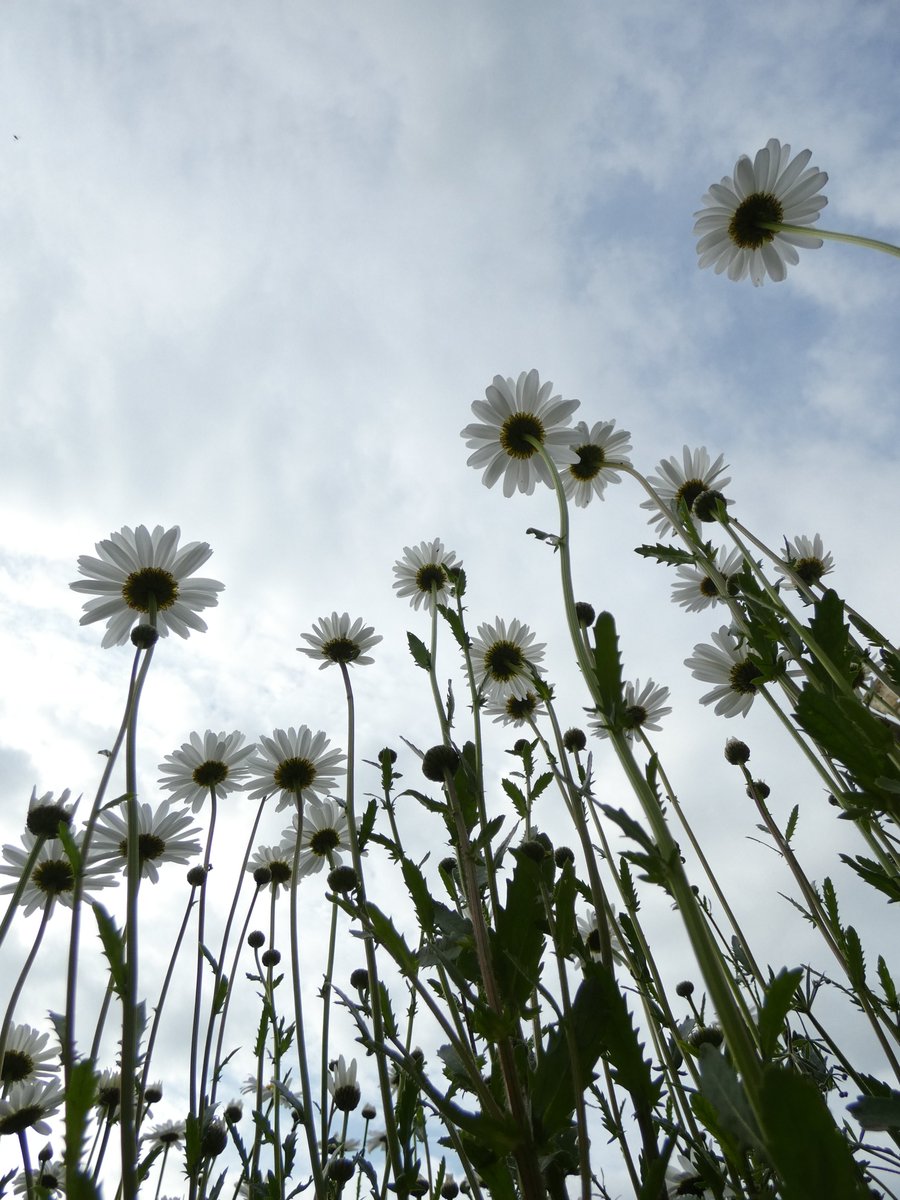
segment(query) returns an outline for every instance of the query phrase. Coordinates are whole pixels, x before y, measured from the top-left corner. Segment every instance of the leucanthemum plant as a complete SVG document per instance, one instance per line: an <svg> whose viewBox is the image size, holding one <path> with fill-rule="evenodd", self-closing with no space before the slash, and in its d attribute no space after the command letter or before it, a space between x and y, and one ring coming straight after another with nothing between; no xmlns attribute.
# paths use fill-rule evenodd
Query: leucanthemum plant
<svg viewBox="0 0 900 1200"><path fill-rule="evenodd" d="M185 864L201 850L200 842L195 835L199 832L189 813L178 809L172 811L170 800L163 800L154 810L148 802L137 805L137 821L138 857L141 876L156 884L159 880L159 867L165 863ZM113 809L107 809L97 821L90 852L91 860L109 868L119 868L127 873L128 865L129 815Z"/></svg>
<svg viewBox="0 0 900 1200"><path fill-rule="evenodd" d="M445 550L443 542L438 537L429 542L424 541L413 547L404 547L403 558L394 564L393 570L396 577L393 586L398 598L408 598L411 606L417 610L424 605L425 611L431 611L433 603L446 604L451 597L453 586L452 573L457 566L455 552Z"/></svg>
<svg viewBox="0 0 900 1200"><path fill-rule="evenodd" d="M229 734L207 730L203 735L193 732L180 749L167 756L158 768L161 774L158 784L171 792L171 801L188 803L196 814L200 811L213 788L217 797L224 797L233 791L243 789L248 776L246 762L256 751L256 744L245 745L245 736L237 730Z"/></svg>
<svg viewBox="0 0 900 1200"><path fill-rule="evenodd" d="M586 507L595 497L602 499L607 483L620 483L620 471L622 467L631 465L627 456L631 448L631 434L625 430L615 430L615 421L600 421L590 427L583 421L573 426L571 434L571 444L578 456L577 462L568 464L560 473L566 497L580 507Z"/></svg>
<svg viewBox="0 0 900 1200"><path fill-rule="evenodd" d="M725 603L730 579L740 573L744 565L744 559L740 550L734 549L728 552L716 551L714 562L715 570L724 583L724 591L720 589L720 583L703 567L681 563L676 568L677 581L672 584L672 600L689 612L700 612L713 605Z"/></svg>
<svg viewBox="0 0 900 1200"><path fill-rule="evenodd" d="M784 586L791 588L797 588L797 580L808 588L817 586L824 575L828 574L834 569L834 560L831 553L825 551L823 539L818 533L811 538L801 534L790 540L785 537L784 556L784 565L776 568L784 578Z"/></svg>
<svg viewBox="0 0 900 1200"><path fill-rule="evenodd" d="M279 795L277 809L282 809L300 797L307 799L323 797L335 787L338 778L346 773L344 765L345 755L337 749L329 750L330 740L322 731L313 732L304 724L298 728L276 729L271 736L260 735L258 753L246 763L249 773L248 792L250 799L259 799L272 795Z"/></svg>
<svg viewBox="0 0 900 1200"><path fill-rule="evenodd" d="M693 655L685 659L685 664L698 680L716 685L701 698L701 703L714 705L717 715L746 717L758 691L756 681L760 675L760 667L742 648L738 638L729 626L723 625L711 635L713 644L702 643L695 646Z"/></svg>
<svg viewBox="0 0 900 1200"><path fill-rule="evenodd" d="M657 685L651 678L642 687L639 679L633 682L629 681L624 684L621 724L625 736L630 740L634 738L639 730L659 731L661 727L660 720L672 712L671 706L667 704L670 692L667 687ZM609 737L609 727L602 717L594 716L587 722L596 735L602 738Z"/></svg>
<svg viewBox="0 0 900 1200"><path fill-rule="evenodd" d="M713 491L719 492L732 481L725 474L724 455L720 454L713 461L705 446L692 451L685 444L680 463L674 456L661 460L657 467L658 474L649 476L648 483L657 495L642 502L641 507L651 511L650 524L656 527L658 534L664 535L674 530L680 522L679 507L683 501L689 511L702 494Z"/></svg>
<svg viewBox="0 0 900 1200"><path fill-rule="evenodd" d="M348 613L333 612L331 617L324 617L314 624L312 633L302 633L301 638L310 643L310 647L298 647L299 652L320 661L320 670L333 665L371 665L375 660L366 652L382 640L382 636L374 633L373 627L368 626L359 618L352 622Z"/></svg>
<svg viewBox="0 0 900 1200"><path fill-rule="evenodd" d="M477 684L487 699L505 702L511 695L524 700L533 688L534 676L540 672L540 664L544 656L545 645L537 642L529 627L517 619L508 622L498 617L494 623L484 623L478 627L478 637L473 639L471 650Z"/></svg>
<svg viewBox="0 0 900 1200"><path fill-rule="evenodd" d="M348 824L346 812L335 798L313 798L307 803L304 810L297 873L300 878L340 865L343 860L343 855L349 853ZM291 824L283 832L282 846L293 846L298 836L298 819L295 813Z"/></svg>

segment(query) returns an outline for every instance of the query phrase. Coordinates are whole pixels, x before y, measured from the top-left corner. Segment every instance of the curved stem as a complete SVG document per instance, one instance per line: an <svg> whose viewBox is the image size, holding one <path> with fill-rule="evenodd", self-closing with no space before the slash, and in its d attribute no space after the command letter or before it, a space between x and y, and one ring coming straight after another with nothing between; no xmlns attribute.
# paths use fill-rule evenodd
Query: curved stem
<svg viewBox="0 0 900 1200"><path fill-rule="evenodd" d="M203 863L204 881L199 897L193 1011L192 1015L189 1072L190 1113L199 1119L202 1125L206 1101L204 1080L198 1097L197 1061L199 1046L200 1013L202 998L206 904L207 886L211 849L217 816L216 790L214 784L210 788L211 812ZM216 963L217 975L220 964Z"/></svg>
<svg viewBox="0 0 900 1200"><path fill-rule="evenodd" d="M893 256L900 257L900 247L883 241L862 236L822 229L817 226L799 226L778 222L758 221L758 227L776 232L784 232L863 246L883 252Z"/></svg>

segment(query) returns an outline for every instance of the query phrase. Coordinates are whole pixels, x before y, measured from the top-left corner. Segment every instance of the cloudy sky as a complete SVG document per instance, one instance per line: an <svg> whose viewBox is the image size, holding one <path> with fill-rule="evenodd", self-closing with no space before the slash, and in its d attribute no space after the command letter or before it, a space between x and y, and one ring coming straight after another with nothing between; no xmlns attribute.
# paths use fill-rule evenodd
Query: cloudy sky
<svg viewBox="0 0 900 1200"><path fill-rule="evenodd" d="M900 241L896 6L889 0L763 0L757 5L569 2L335 3L9 0L0 43L0 398L0 706L4 841L16 841L30 788L91 794L121 709L130 652L100 649L100 627L79 628L80 598L69 590L77 557L121 525L180 525L185 539L209 541L216 553L204 571L227 585L205 635L162 642L143 706L143 786L153 800L156 764L194 729L243 729L249 736L304 722L344 742L341 680L295 652L302 632L334 609L365 617L384 635L374 667L356 672L363 756L406 735L424 745L438 739L424 678L409 661L404 630L425 624L392 594L392 565L405 545L440 536L466 563L472 622L519 616L545 641L565 720L577 723L584 703L566 645L554 556L523 531L554 526L555 502L549 491L507 500L468 467L460 431L490 378L536 367L564 396L582 399L578 420L613 419L633 433L634 463L646 472L685 443L727 455L735 512L767 542L821 531L836 559L835 586L882 628L895 626L900 269L890 258L836 243L803 254L785 283L755 289L697 269L691 217L704 190L775 136L830 173L822 226ZM651 675L671 688L675 711L658 741L683 800L717 849L749 919L785 915L772 855L746 840L755 823L720 755L724 737L739 731L697 704L703 690L681 663L722 620L674 608L666 571L632 553L649 536L636 487L628 481L573 519L577 595L617 615L628 677ZM839 872L833 848L852 835L826 809L817 780L787 760L787 742L761 705L740 725L783 813L799 800L810 874ZM803 959L806 933L800 918L762 958L776 966ZM624 786L598 743L597 765L612 801L625 802Z"/></svg>

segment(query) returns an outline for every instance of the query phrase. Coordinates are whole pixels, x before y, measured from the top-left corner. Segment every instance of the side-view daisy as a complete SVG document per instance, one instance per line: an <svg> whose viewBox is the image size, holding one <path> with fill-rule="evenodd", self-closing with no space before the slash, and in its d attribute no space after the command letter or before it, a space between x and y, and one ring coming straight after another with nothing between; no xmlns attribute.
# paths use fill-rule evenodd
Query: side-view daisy
<svg viewBox="0 0 900 1200"><path fill-rule="evenodd" d="M71 825L72 817L78 804L78 800L72 805L67 804L70 794L70 789L65 789L60 795L58 800L54 800L54 793L50 791L38 797L36 788L33 788L26 820L26 828L33 834L52 838L57 836L60 824Z"/></svg>
<svg viewBox="0 0 900 1200"><path fill-rule="evenodd" d="M684 445L681 464L674 456L660 461L657 468L658 474L649 476L648 482L659 498L659 504L651 498L642 502L641 507L650 510L652 515L648 523L656 528L659 535L664 535L673 530L678 518L679 504L683 499L689 510L700 494L711 490L720 491L730 482L730 477L722 477L725 469L724 456L720 454L713 462L705 446L692 451Z"/></svg>
<svg viewBox="0 0 900 1200"><path fill-rule="evenodd" d="M796 588L795 576L809 588L818 584L823 576L834 569L834 560L831 552L825 552L823 540L818 533L812 539L801 534L790 541L786 538L784 554L785 566L776 568L784 577L785 587Z"/></svg>
<svg viewBox="0 0 900 1200"><path fill-rule="evenodd" d="M340 1055L336 1063L331 1064L327 1084L336 1109L343 1112L353 1111L359 1103L361 1096L361 1091L357 1081L357 1064L355 1059L351 1059L349 1065L345 1063L344 1056Z"/></svg>
<svg viewBox="0 0 900 1200"><path fill-rule="evenodd" d="M615 431L615 421L596 422L590 429L586 422L578 422L571 431L571 444L578 456L578 460L561 469L561 477L566 498L573 500L578 507L586 507L595 496L602 499L606 484L622 482L617 469L618 464L631 465L626 453L632 449L629 432L624 430Z"/></svg>
<svg viewBox="0 0 900 1200"><path fill-rule="evenodd" d="M191 857L199 853L201 846L195 835L198 831L190 813L182 809L170 811L171 800L165 798L154 811L149 803L138 803L137 808L138 834L138 851L141 877L147 877L155 884L159 878L158 866L165 862L186 864ZM127 875L128 848L128 814L124 807L117 809L106 809L97 821L90 851L90 860L123 869Z"/></svg>
<svg viewBox="0 0 900 1200"><path fill-rule="evenodd" d="M332 665L368 665L374 661L366 652L382 640L382 636L375 634L373 627L365 626L360 617L351 623L348 612L340 615L334 611L330 617L322 617L313 627L313 632L301 634L302 639L310 643L310 647L298 647L298 651L321 661L320 670Z"/></svg>
<svg viewBox="0 0 900 1200"><path fill-rule="evenodd" d="M126 526L96 544L98 557L82 556L78 559L79 572L88 578L70 583L71 590L96 596L86 602L80 624L84 625L103 620L107 621L107 630L102 641L103 648L125 643L135 622L148 617L163 637L171 630L186 639L191 630L206 631L206 623L196 614L199 610L218 605L217 594L225 585L212 579L190 577L213 553L207 543L192 542L178 549L180 529L177 525L167 530L157 525L151 534L145 525L134 528Z"/></svg>
<svg viewBox="0 0 900 1200"><path fill-rule="evenodd" d="M669 697L669 691L667 687L657 685L652 679L648 679L642 688L639 679L633 682L626 682L623 689L624 711L623 721L625 737L629 740L633 740L638 730L643 729L658 731L661 727L659 721L673 710L666 703ZM601 717L596 716L588 721L590 727L597 736L604 738L609 737L609 732Z"/></svg>
<svg viewBox="0 0 900 1200"><path fill-rule="evenodd" d="M672 600L690 612L701 611L724 600L716 582L702 567L691 565L679 565L676 569L677 580L672 586ZM716 569L723 578L727 587L729 579L743 569L743 557L739 549L735 548L726 554L722 549L717 550L715 558Z"/></svg>
<svg viewBox="0 0 900 1200"><path fill-rule="evenodd" d="M440 604L446 604L451 595L452 585L449 569L455 565L456 552L446 551L441 540L437 538L430 542L423 541L414 547L404 547L403 558L395 562L393 569L396 578L393 585L399 599L409 597L411 606L417 609L424 605L426 611L431 611L433 600Z"/></svg>
<svg viewBox="0 0 900 1200"><path fill-rule="evenodd" d="M785 280L788 265L797 265L799 258L796 247L819 248L823 239L796 227L814 225L828 200L820 192L829 178L826 173L808 165L812 152L807 149L790 159L790 145L773 138L751 159L743 154L736 162L733 175L710 187L702 200L704 207L695 213L694 233L698 236L698 265L702 268L713 266L717 273L727 272L729 278L737 281L749 276L754 285L761 286L767 274L775 283Z"/></svg>
<svg viewBox="0 0 900 1200"><path fill-rule="evenodd" d="M207 730L202 736L194 731L180 749L167 756L158 768L162 774L158 781L160 786L171 790L171 801L184 801L197 813L214 788L217 799L244 787L248 775L246 761L256 750L255 744L244 745L245 735L237 730L229 734Z"/></svg>
<svg viewBox="0 0 900 1200"><path fill-rule="evenodd" d="M55 1075L59 1064L59 1053L52 1047L48 1048L49 1034L40 1032L29 1025L12 1023L9 1029L0 1069L0 1081L5 1089L13 1083L52 1079Z"/></svg>
<svg viewBox="0 0 900 1200"><path fill-rule="evenodd" d="M760 675L759 667L747 656L743 654L737 638L729 626L723 626L711 635L714 645L695 644L694 655L684 660L685 664L698 680L716 685L700 699L704 705L715 704L714 713L727 716L746 715L752 704L757 688L753 681Z"/></svg>
<svg viewBox="0 0 900 1200"><path fill-rule="evenodd" d="M541 385L538 371L533 370L519 374L518 380L497 375L485 391L486 399L472 402L472 411L480 420L465 427L461 433L472 453L467 461L469 466L484 470L482 482L490 488L503 476L503 494L510 497L516 489L527 494L532 494L538 481L553 487L552 476L531 439L541 444L558 467L578 462L578 455L571 445L571 431L567 429L572 414L581 403L577 400L563 400L560 395L552 395L553 385L548 381Z"/></svg>
<svg viewBox="0 0 900 1200"><path fill-rule="evenodd" d="M13 1084L0 1099L0 1135L22 1133L30 1128L43 1135L48 1135L51 1131L46 1119L54 1114L64 1100L63 1088L57 1083L34 1080Z"/></svg>
<svg viewBox="0 0 900 1200"><path fill-rule="evenodd" d="M539 665L544 656L545 644L535 644L535 636L526 625L515 619L508 624L498 616L494 624L486 623L479 626L477 638L473 639L471 654L477 685L487 699L503 703L511 694L524 699L533 687L533 672L539 672Z"/></svg>
<svg viewBox="0 0 900 1200"><path fill-rule="evenodd" d="M342 765L345 755L340 750L329 750L330 740L321 730L315 734L303 724L297 729L276 729L271 737L260 736L260 752L247 763L251 778L248 785L250 798L255 799L280 792L277 808L281 810L301 797L307 799L328 793L336 785L336 777L346 773L346 768Z"/></svg>
<svg viewBox="0 0 900 1200"><path fill-rule="evenodd" d="M56 901L71 907L76 880L74 871L61 843L55 839L48 839L41 846L20 899L25 916ZM6 861L0 865L0 874L12 877L10 882L0 886L0 894L16 892L24 870L34 848L36 840L34 833L26 832L21 837L22 847L7 844L3 846L2 855ZM83 867L83 896L96 889L117 884L118 880L108 867L100 863L92 862ZM81 849L82 835L79 831L74 836L76 846Z"/></svg>

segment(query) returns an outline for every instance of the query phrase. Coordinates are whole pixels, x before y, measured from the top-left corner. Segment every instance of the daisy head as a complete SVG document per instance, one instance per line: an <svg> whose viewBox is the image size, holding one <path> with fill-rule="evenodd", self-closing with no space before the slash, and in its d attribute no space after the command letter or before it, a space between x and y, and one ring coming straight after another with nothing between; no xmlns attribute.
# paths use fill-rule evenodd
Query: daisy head
<svg viewBox="0 0 900 1200"><path fill-rule="evenodd" d="M279 792L278 810L296 802L302 797L306 799L327 794L336 785L336 777L347 773L342 763L346 756L341 751L328 749L330 741L322 731L314 733L303 724L297 729L276 729L271 737L261 736L258 755L248 761L250 798L259 798Z"/></svg>
<svg viewBox="0 0 900 1200"><path fill-rule="evenodd" d="M797 587L796 579L810 588L819 584L822 577L833 570L834 560L830 552L825 552L823 541L820 535L816 534L813 538L801 535L790 541L785 537L784 566L777 568L784 577L785 586L792 588Z"/></svg>
<svg viewBox="0 0 900 1200"><path fill-rule="evenodd" d="M728 716L747 715L757 691L755 681L761 673L758 665L744 653L736 636L729 626L723 626L712 635L713 645L697 644L694 649L694 655L684 661L696 679L716 685L700 699L704 705L715 704L715 714Z"/></svg>
<svg viewBox="0 0 900 1200"><path fill-rule="evenodd" d="M351 1112L358 1106L361 1096L360 1088L357 1082L357 1064L354 1058L347 1065L342 1054L335 1063L330 1064L330 1070L328 1080L328 1088L333 1100L335 1108L343 1112Z"/></svg>
<svg viewBox="0 0 900 1200"><path fill-rule="evenodd" d="M669 688L656 685L652 679L648 679L642 688L640 679L633 682L626 682L623 691L624 707L622 717L622 730L629 741L634 739L639 730L648 730L657 731L661 728L659 721L673 710L668 704ZM600 716L589 720L590 727L597 736L604 738L609 737L609 729Z"/></svg>
<svg viewBox="0 0 900 1200"><path fill-rule="evenodd" d="M7 1134L19 1134L31 1129L45 1137L51 1130L46 1118L53 1115L62 1103L64 1096L63 1090L58 1083L38 1080L32 1080L12 1084L0 1099L0 1136Z"/></svg>
<svg viewBox="0 0 900 1200"><path fill-rule="evenodd" d="M35 1081L41 1079L46 1081L55 1077L59 1062L59 1055L52 1047L48 1049L49 1034L40 1032L28 1025L12 1023L9 1029L0 1069L0 1082L5 1089L15 1083Z"/></svg>
<svg viewBox="0 0 900 1200"><path fill-rule="evenodd" d="M580 507L586 507L595 496L602 499L606 484L621 482L617 468L621 465L631 465L626 453L632 449L629 432L624 430L615 431L615 421L598 422L591 428L584 422L578 422L571 431L571 444L578 456L577 462L571 463L562 469L561 478L566 496Z"/></svg>
<svg viewBox="0 0 900 1200"><path fill-rule="evenodd" d="M71 906L76 882L75 871L61 843L55 839L48 839L42 843L30 867L30 873L19 898L26 915L56 902ZM21 838L22 846L4 845L2 851L4 863L0 865L0 875L11 876L11 881L0 886L0 894L17 892L23 874L35 849L37 839L34 834L27 832ZM83 895L96 889L117 884L118 880L104 864L92 862L83 866ZM74 835L75 843L80 852L83 836L80 832Z"/></svg>
<svg viewBox="0 0 900 1200"><path fill-rule="evenodd" d="M350 851L347 814L344 809L335 798L320 799L316 798L309 801L304 808L298 868L298 878L319 872L326 867L330 869L343 863L342 854ZM283 831L283 845L293 847L296 843L299 819L295 812L290 826Z"/></svg>
<svg viewBox="0 0 900 1200"><path fill-rule="evenodd" d="M530 495L539 481L553 487L553 478L535 443L541 446L559 467L578 462L578 455L571 445L571 431L567 428L572 414L580 404L579 400L563 400L560 395L552 395L553 386L551 382L540 383L538 372L534 369L520 374L517 380L496 376L485 392L485 399L473 401L472 410L479 421L466 426L461 433L472 453L467 461L470 466L483 470L483 483L490 488L503 476L503 495L510 496L517 490Z"/></svg>
<svg viewBox="0 0 900 1200"><path fill-rule="evenodd" d="M331 616L322 618L314 625L312 633L301 634L302 639L310 643L310 647L298 647L299 652L321 661L320 670L332 665L368 665L374 661L366 652L383 639L380 635L375 635L373 627L364 626L362 619L357 618L352 624L348 613L339 615L334 611Z"/></svg>
<svg viewBox="0 0 900 1200"><path fill-rule="evenodd" d="M679 565L676 569L677 580L672 586L672 600L690 612L701 610L726 600L716 581L702 567L691 565ZM727 589L731 578L739 574L743 567L743 556L736 547L726 554L721 549L717 550L715 557L715 566Z"/></svg>
<svg viewBox="0 0 900 1200"><path fill-rule="evenodd" d="M196 836L198 828L193 822L191 814L181 809L170 811L171 800L165 799L154 811L149 803L136 804L138 832L138 855L141 877L147 877L155 884L159 879L159 866L166 862L185 864L200 851L201 845ZM103 812L97 822L91 847L91 860L127 871L129 845L128 814L124 807L120 809L108 809Z"/></svg>
<svg viewBox="0 0 900 1200"><path fill-rule="evenodd" d="M289 844L284 841L277 846L260 846L248 861L245 869L252 875L258 886L270 885L274 894L280 886L285 892L289 887L293 872L293 862L294 856L293 843Z"/></svg>
<svg viewBox="0 0 900 1200"><path fill-rule="evenodd" d="M486 623L479 626L477 638L473 639L471 652L477 685L487 699L503 703L511 694L524 699L533 688L533 678L544 655L545 644L535 644L535 636L526 625L514 619L508 624L498 617L494 624Z"/></svg>
<svg viewBox="0 0 900 1200"><path fill-rule="evenodd" d="M650 510L653 514L649 521L661 536L673 531L679 519L679 507L683 500L689 511L699 496L710 491L721 491L730 481L730 477L722 476L725 469L724 456L720 454L714 461L704 446L692 451L685 444L681 464L674 456L660 461L657 468L658 474L649 476L648 482L658 495L658 501L651 498L641 503L641 507Z"/></svg>
<svg viewBox="0 0 900 1200"><path fill-rule="evenodd" d="M257 748L254 744L244 745L245 736L237 730L229 734L207 730L202 736L193 731L188 741L159 764L160 775L159 785L171 791L171 801L182 801L190 805L196 814L214 789L217 798L244 787L248 772L245 763Z"/></svg>
<svg viewBox="0 0 900 1200"><path fill-rule="evenodd" d="M190 577L213 554L207 543L192 542L179 549L180 528L156 526L152 533L142 524L134 529L127 526L96 544L97 557L81 556L78 560L79 572L88 578L71 583L71 589L96 597L85 602L82 626L105 619L108 627L102 642L102 647L124 644L135 621L149 621L163 637L171 630L186 639L191 630L206 631L207 625L196 612L218 604L217 594L225 586L216 580Z"/></svg>
<svg viewBox="0 0 900 1200"><path fill-rule="evenodd" d="M511 693L504 698L496 699L490 699L485 703L484 710L485 714L493 719L494 723L516 727L520 727L528 723L542 711L540 702L534 692L529 690L523 695Z"/></svg>
<svg viewBox="0 0 900 1200"><path fill-rule="evenodd" d="M702 268L713 266L717 273L727 272L729 278L737 281L749 276L755 286L761 285L767 275L775 282L784 281L788 265L797 265L799 258L796 247L819 248L823 241L810 232L772 228L780 225L807 226L815 223L828 200L820 193L828 178L826 173L808 165L812 152L807 149L790 159L790 145L771 138L752 160L744 154L736 162L733 175L711 186L703 198L703 208L695 213L694 233L697 237L698 265Z"/></svg>
<svg viewBox="0 0 900 1200"><path fill-rule="evenodd" d="M456 559L455 552L445 550L442 541L436 538L431 542L422 542L416 547L404 547L403 558L394 563L393 570L396 577L393 587L399 598L409 598L410 604L416 609L423 605L429 612L435 600L439 604L446 604L452 594L453 582L451 575Z"/></svg>
<svg viewBox="0 0 900 1200"><path fill-rule="evenodd" d="M70 827L73 814L78 802L72 805L67 804L71 792L67 788L61 793L58 800L54 800L54 793L48 792L39 797L33 787L26 820L27 831L39 836L53 838L57 837L60 823Z"/></svg>

